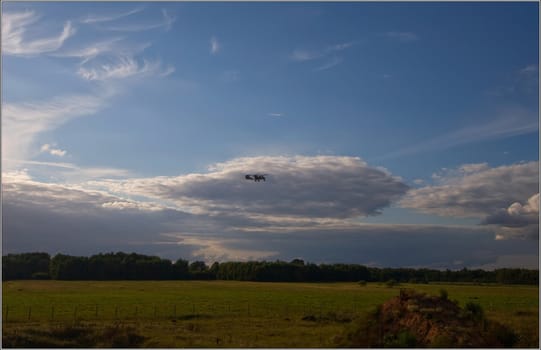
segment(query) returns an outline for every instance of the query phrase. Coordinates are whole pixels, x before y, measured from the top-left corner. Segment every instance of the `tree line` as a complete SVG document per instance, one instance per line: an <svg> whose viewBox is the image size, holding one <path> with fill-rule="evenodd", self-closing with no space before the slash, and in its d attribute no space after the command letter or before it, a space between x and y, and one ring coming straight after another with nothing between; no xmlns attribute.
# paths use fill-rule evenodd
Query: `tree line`
<svg viewBox="0 0 541 350"><path fill-rule="evenodd" d="M337 282L341 281L358 282L389 282L402 283L457 282L521 284L539 284L539 270L506 268L489 271L478 269L446 270L401 268L385 268L369 267L357 264L322 264L306 263L300 259L295 259L289 262L280 261L216 262L209 266L204 261L189 261L182 259L173 261L154 256L130 253L117 252L93 255L86 257L57 254L52 257L47 253L31 253L9 254L2 257L2 273L3 281L21 279L87 280L225 280L279 282Z"/></svg>

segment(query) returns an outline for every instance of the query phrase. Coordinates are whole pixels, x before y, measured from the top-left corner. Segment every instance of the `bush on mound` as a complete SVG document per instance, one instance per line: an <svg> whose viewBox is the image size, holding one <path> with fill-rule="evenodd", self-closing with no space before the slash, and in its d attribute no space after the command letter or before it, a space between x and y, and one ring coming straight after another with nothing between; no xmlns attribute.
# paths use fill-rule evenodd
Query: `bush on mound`
<svg viewBox="0 0 541 350"><path fill-rule="evenodd" d="M413 291L402 289L398 297L391 299L378 307L356 323L353 327L337 340L337 346L346 347L390 347L394 348L407 347L512 347L518 339L515 333L508 327L486 318L480 305L473 303L468 303L464 308L460 308L457 303L447 299L447 295L438 297L430 296Z"/></svg>

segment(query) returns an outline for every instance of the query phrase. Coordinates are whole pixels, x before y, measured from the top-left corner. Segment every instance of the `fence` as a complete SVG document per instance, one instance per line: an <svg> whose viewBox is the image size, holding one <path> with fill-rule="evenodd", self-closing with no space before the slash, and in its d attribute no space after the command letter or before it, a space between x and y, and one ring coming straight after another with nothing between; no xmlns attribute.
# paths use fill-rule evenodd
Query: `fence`
<svg viewBox="0 0 541 350"><path fill-rule="evenodd" d="M321 304L267 304L246 302L241 304L237 303L207 304L189 303L184 302L171 304L145 303L118 303L102 304L98 303L78 304L64 304L60 303L46 304L5 304L2 308L2 322L13 322L22 323L26 322L47 321L104 320L137 320L188 319L218 317L248 317L271 318L298 318L313 321L329 320L336 321L351 319L355 317L359 308L354 304L349 308L336 309L331 305Z"/></svg>

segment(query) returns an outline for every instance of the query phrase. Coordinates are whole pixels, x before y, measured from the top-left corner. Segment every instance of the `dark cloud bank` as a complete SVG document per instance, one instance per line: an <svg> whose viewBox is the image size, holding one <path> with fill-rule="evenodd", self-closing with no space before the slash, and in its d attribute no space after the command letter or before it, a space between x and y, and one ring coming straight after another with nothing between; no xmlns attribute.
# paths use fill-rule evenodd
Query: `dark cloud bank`
<svg viewBox="0 0 541 350"><path fill-rule="evenodd" d="M3 252L43 251L84 255L117 250L155 254L173 259L179 258L214 260L285 259L299 257L312 262L350 262L381 266L404 266L446 268L510 265L536 267L538 253L537 244L524 238L537 238L538 234L523 234L538 227L537 162L494 168L484 165L470 166L441 176L436 185L410 190L401 179L380 168L371 167L356 157L264 157L242 158L215 165L205 174L121 180L103 180L76 186L40 183L23 174L3 177ZM358 221L359 217L377 214L397 200L402 206L440 215L479 217L480 226L463 226L363 224ZM267 183L255 183L242 179L245 173L254 171L270 173ZM128 199L134 196L145 197L145 201Z"/></svg>

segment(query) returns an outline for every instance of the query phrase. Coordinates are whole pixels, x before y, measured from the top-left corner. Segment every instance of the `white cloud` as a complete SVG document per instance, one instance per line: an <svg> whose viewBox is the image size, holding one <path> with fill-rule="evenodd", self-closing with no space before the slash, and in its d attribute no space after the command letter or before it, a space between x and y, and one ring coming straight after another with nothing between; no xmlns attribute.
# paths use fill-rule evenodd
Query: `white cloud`
<svg viewBox="0 0 541 350"><path fill-rule="evenodd" d="M298 62L313 60L322 57L322 52L303 50L305 49L295 49L291 55L291 59L295 61L300 61Z"/></svg>
<svg viewBox="0 0 541 350"><path fill-rule="evenodd" d="M353 42L346 42L333 45L320 49L316 50L296 49L290 54L290 59L294 61L301 62L310 61L324 58L330 55L347 49L355 45L357 43L352 41ZM342 57L334 56L331 61L315 69L316 71L330 68L342 62Z"/></svg>
<svg viewBox="0 0 541 350"><path fill-rule="evenodd" d="M456 169L445 170L442 174L432 176L439 184L410 190L399 204L403 207L416 209L422 212L445 216L478 217L483 225L490 225L495 234L497 240L509 238L524 238L537 239L539 228L539 195L538 191L539 181L539 162L531 162L491 168L485 163L464 165Z"/></svg>
<svg viewBox="0 0 541 350"><path fill-rule="evenodd" d="M122 32L137 32L150 30L162 28L166 31L169 31L172 27L173 23L176 21L176 17L172 16L164 9L162 9L162 19L160 22L150 23L141 23L128 25L118 26L113 26L105 27L106 30Z"/></svg>
<svg viewBox="0 0 541 350"><path fill-rule="evenodd" d="M191 174L174 177L163 177L132 179L121 181L112 181L102 184L115 193L129 193L166 201L186 210L190 210L194 213L203 213L226 214L254 219L270 223L290 218L295 220L340 219L379 214L382 210L405 193L408 187L398 178L393 176L383 169L371 167L359 158L349 157L317 156L313 157L296 156L294 157L260 157L238 158L211 166L208 174ZM267 182L257 183L245 180L243 175L253 173L268 173Z"/></svg>
<svg viewBox="0 0 541 350"><path fill-rule="evenodd" d="M29 176L27 171L17 171L15 172L6 172L2 174L3 180L2 190L4 199L6 203L18 203L19 206L30 205L36 205L52 211L66 213L78 213L82 210L94 210L102 208L116 208L121 207L140 210L148 210L152 211L166 208L156 204L139 202L129 200L114 196L102 191L87 189L79 185L71 185L39 182L34 180Z"/></svg>
<svg viewBox="0 0 541 350"><path fill-rule="evenodd" d="M151 62L144 59L142 64L132 57L119 57L114 64L109 64L109 63L98 65L93 68L80 67L77 74L86 80L96 80L100 81L112 79L123 79L136 76L159 76L163 77L171 74L175 71L174 67L170 66L163 68L160 61Z"/></svg>
<svg viewBox="0 0 541 350"><path fill-rule="evenodd" d="M411 208L427 213L446 216L475 217L483 218L496 212L502 208L506 208L513 203L530 197L538 192L539 164L536 160L536 162L522 163L492 168L488 168L484 163L476 165L471 164L446 171L437 177L438 184L410 190L399 203L402 207Z"/></svg>
<svg viewBox="0 0 541 350"><path fill-rule="evenodd" d="M274 113L269 113L266 115L273 117L281 117L286 115L284 113L280 113L272 112Z"/></svg>
<svg viewBox="0 0 541 350"><path fill-rule="evenodd" d="M537 239L539 234L539 193L532 196L523 204L519 202L515 202L506 209L502 209L493 214L490 215L483 220L483 224L490 225L496 225L496 233L497 239L516 238L524 238Z"/></svg>
<svg viewBox="0 0 541 350"><path fill-rule="evenodd" d="M31 11L24 12L4 12L2 15L2 53L7 55L30 56L57 51L64 43L67 39L74 35L76 31L70 21L65 22L62 32L55 36L28 39L26 33L29 26L39 20L39 16Z"/></svg>
<svg viewBox="0 0 541 350"><path fill-rule="evenodd" d="M5 252L44 251L51 253L64 252L70 254L85 255L114 250L135 251L176 259L180 257L210 261L265 259L291 260L294 256L313 262L342 262L368 264L380 266L403 266L445 268L456 268L495 264L501 256L510 256L505 264L522 267L531 267L522 259L536 253L537 247L528 242L520 240L494 240L490 226L448 226L426 225L350 224L342 220L342 225L312 225L311 229L296 228L298 221L276 221L284 230L265 229L263 222L231 215L196 215L184 213L153 202L130 199L78 185L47 184L35 181L24 171L3 173L3 248ZM249 226L257 228L259 224L260 230L249 230ZM446 249L433 249L442 246Z"/></svg>
<svg viewBox="0 0 541 350"><path fill-rule="evenodd" d="M216 37L211 37L210 42L210 53L214 55L215 55L220 51L221 47L221 46Z"/></svg>
<svg viewBox="0 0 541 350"><path fill-rule="evenodd" d="M164 22L164 27L166 31L169 31L171 28L176 19L176 17L169 15L169 14L166 9L162 9L162 13Z"/></svg>
<svg viewBox="0 0 541 350"><path fill-rule="evenodd" d="M104 56L116 58L121 57L131 57L143 51L150 46L150 43L141 43L133 45L130 45L123 42L121 37L117 37L89 44L84 44L80 47L76 49L72 49L61 52L54 53L53 56L60 57L72 57L81 59L80 66L100 56Z"/></svg>
<svg viewBox="0 0 541 350"><path fill-rule="evenodd" d="M47 101L30 102L14 104L15 103L4 103L2 106L2 154L4 158L19 160L27 159L30 154L30 150L37 135L40 133L54 129L67 121L77 117L94 114L105 106L107 96L100 97L89 95L69 95L65 96L59 96ZM9 161L2 164L9 167Z"/></svg>
<svg viewBox="0 0 541 350"><path fill-rule="evenodd" d="M20 169L22 165L28 174L38 175L41 178L54 182L71 183L83 183L87 181L99 179L124 178L133 176L132 172L122 168L106 167L79 166L72 163L62 162L52 162L29 160L20 160L5 158L2 161L14 164L10 168Z"/></svg>
<svg viewBox="0 0 541 350"><path fill-rule="evenodd" d="M244 261L263 260L278 255L279 252L273 251L252 249L242 249L234 246L238 244L250 240L235 238L218 238L197 234L167 233L161 235L168 239L154 244L174 244L186 246L192 246L191 256L195 260L203 260L209 264L218 261Z"/></svg>
<svg viewBox="0 0 541 350"><path fill-rule="evenodd" d="M486 163L481 163L465 164L459 167L459 170L464 173L474 173L482 171L489 169L488 163L484 162Z"/></svg>
<svg viewBox="0 0 541 350"><path fill-rule="evenodd" d="M47 144L45 144L41 146L41 152L45 152L50 154L56 156L62 157L66 155L67 151L56 148L51 147L51 145Z"/></svg>
<svg viewBox="0 0 541 350"><path fill-rule="evenodd" d="M387 32L385 35L390 38L398 40L404 42L410 42L414 41L419 40L419 38L415 33L411 32L404 32L390 31L392 32Z"/></svg>
<svg viewBox="0 0 541 350"><path fill-rule="evenodd" d="M343 59L340 57L333 57L330 61L325 64L314 69L316 71L320 71L329 69L341 63L342 63Z"/></svg>
<svg viewBox="0 0 541 350"><path fill-rule="evenodd" d="M126 12L116 14L94 15L89 15L82 19L81 22L87 24L97 23L102 22L106 22L115 20L135 14L142 11L143 9L142 7L138 7Z"/></svg>

